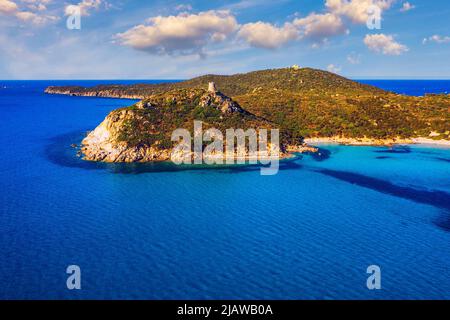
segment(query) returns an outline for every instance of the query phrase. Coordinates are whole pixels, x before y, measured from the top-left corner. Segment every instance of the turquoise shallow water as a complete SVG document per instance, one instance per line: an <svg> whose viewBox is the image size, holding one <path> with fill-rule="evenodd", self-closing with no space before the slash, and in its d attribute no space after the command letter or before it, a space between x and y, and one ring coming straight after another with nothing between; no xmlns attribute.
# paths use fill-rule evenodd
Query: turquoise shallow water
<svg viewBox="0 0 450 320"><path fill-rule="evenodd" d="M132 103L125 100L47 96L42 93L48 82L2 82L0 92L1 155L0 181L0 299L82 299L209 299L435 299L450 298L450 149L423 146L399 147L394 149L324 145L321 157L304 156L284 162L277 176L261 176L257 167L187 170L169 165L110 165L87 163L77 158L69 144L79 142L85 131L93 129L111 110ZM72 264L80 265L82 272L82 291L66 290L66 267ZM382 269L382 291L369 291L366 287L366 268L374 263Z"/></svg>

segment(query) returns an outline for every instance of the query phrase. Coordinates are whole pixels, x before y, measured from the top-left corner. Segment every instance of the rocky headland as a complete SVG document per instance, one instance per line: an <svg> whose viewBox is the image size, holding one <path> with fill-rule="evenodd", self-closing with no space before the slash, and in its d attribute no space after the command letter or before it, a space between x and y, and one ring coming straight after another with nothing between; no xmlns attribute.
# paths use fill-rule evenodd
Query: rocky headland
<svg viewBox="0 0 450 320"><path fill-rule="evenodd" d="M174 144L171 140L171 133L178 128L188 128L194 135L192 120L201 120L205 126L205 130L209 128L218 128L224 135L227 128L258 129L270 129L276 126L271 122L256 116L245 110L236 102L216 89L213 83L208 90L199 89L193 90L177 90L151 96L130 107L117 110L110 113L102 123L83 140L81 150L85 160L109 162L150 162L174 160L182 160L187 156L193 160L194 156L194 151L174 151ZM282 136L279 150L274 145L269 143L268 147L273 157L275 150L281 158L289 157L291 152L317 152L317 149L304 143L302 139L296 139L286 136ZM251 154L249 150L245 150L245 155L240 158L236 150L233 156L236 160L256 160L264 158L264 153ZM220 154L212 154L209 158L218 158Z"/></svg>
<svg viewBox="0 0 450 320"><path fill-rule="evenodd" d="M276 128L281 130L283 154L305 149L304 141L311 144L324 142L354 145L387 145L413 143L438 143L446 146L450 140L450 94L429 94L422 97L416 97L397 94L353 81L329 72L308 68L295 68L265 70L227 76L207 75L180 82L156 84L106 85L91 87L68 86L47 88L45 93L78 96L106 97L142 100L135 105L112 112L98 128L84 140L85 159L99 161L150 161L168 159L167 146L172 146L166 132L181 125L192 126L192 121L197 119L219 128ZM206 91L206 85L210 82L215 82L221 91L214 90Z"/></svg>

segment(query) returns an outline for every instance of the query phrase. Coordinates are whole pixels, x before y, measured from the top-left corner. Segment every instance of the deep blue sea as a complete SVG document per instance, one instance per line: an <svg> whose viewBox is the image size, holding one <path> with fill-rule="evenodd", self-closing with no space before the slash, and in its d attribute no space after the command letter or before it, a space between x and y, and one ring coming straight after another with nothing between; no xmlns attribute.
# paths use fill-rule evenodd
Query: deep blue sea
<svg viewBox="0 0 450 320"><path fill-rule="evenodd" d="M450 299L450 149L428 146L400 146L393 149L374 147L351 147L323 145L321 157L307 155L283 162L278 176L261 176L257 167L236 167L220 169L196 168L179 168L169 164L145 165L111 165L90 163L79 159L70 144L80 142L85 132L96 127L112 109L132 104L130 100L51 96L43 94L45 86L65 84L92 85L106 81L0 81L0 299ZM397 92L420 95L426 92L450 91L450 81L377 81L371 83ZM69 291L66 287L68 265L80 265L82 290ZM368 265L380 265L382 290L369 291L366 286Z"/></svg>
<svg viewBox="0 0 450 320"><path fill-rule="evenodd" d="M422 96L426 94L434 93L439 94L450 94L450 80L358 80L359 82L375 86L385 90L391 91L396 93L417 96Z"/></svg>

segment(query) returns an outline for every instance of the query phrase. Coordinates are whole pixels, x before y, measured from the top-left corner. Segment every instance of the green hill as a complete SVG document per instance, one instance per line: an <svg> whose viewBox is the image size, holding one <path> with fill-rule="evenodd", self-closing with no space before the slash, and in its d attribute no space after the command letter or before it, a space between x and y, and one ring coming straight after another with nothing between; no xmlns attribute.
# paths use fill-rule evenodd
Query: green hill
<svg viewBox="0 0 450 320"><path fill-rule="evenodd" d="M135 98L143 99L152 95L180 89L204 89L209 82L215 82L221 92L237 101L248 112L274 123L285 133L293 137L325 137L332 136L386 138L398 137L407 138L433 135L440 139L450 139L450 95L427 95L423 97L414 97L396 94L350 80L329 72L307 68L298 69L286 68L284 69L266 70L228 76L207 75L176 83L153 85L146 84L125 86L121 85L103 85L90 88L74 87L48 87L46 93L88 96Z"/></svg>

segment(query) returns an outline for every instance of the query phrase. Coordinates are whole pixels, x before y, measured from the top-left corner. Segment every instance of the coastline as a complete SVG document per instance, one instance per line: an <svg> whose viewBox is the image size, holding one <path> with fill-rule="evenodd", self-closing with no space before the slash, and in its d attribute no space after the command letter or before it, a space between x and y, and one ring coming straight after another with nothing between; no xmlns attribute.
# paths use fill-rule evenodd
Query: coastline
<svg viewBox="0 0 450 320"><path fill-rule="evenodd" d="M122 145L117 145L112 149L113 144L109 142L106 144L102 144L100 149L98 145L89 143L90 139L87 136L79 145L73 146L79 150L79 154L84 161L111 163L148 163L169 162L178 161L183 162L186 154L182 152L173 153L173 150L161 150L154 146L146 148L140 150L136 148L128 148ZM259 152L255 155L247 154L243 157L234 152L231 156L238 165L241 162L257 162L278 160L279 161L294 158L296 153L318 153L320 149L309 145L303 145L301 146L288 146L285 151L281 151L273 156L268 156ZM220 154L213 154L206 157L201 161L213 161L223 159L224 162L229 155L225 152ZM189 156L194 163L195 156L193 152Z"/></svg>
<svg viewBox="0 0 450 320"><path fill-rule="evenodd" d="M83 91L77 91L76 88L68 89L64 88L60 88L49 86L44 91L45 94L54 95L63 95L75 97L88 97L107 98L129 100L140 100L145 99L145 95L141 94L131 94L116 92L112 90L105 90Z"/></svg>
<svg viewBox="0 0 450 320"><path fill-rule="evenodd" d="M450 141L448 140L435 140L427 138L415 138L411 140L413 140L413 144L429 145L442 146L450 148Z"/></svg>
<svg viewBox="0 0 450 320"><path fill-rule="evenodd" d="M354 146L384 146L388 147L396 145L430 145L441 146L450 148L450 140L436 140L428 138L423 137L413 138L391 138L387 139L359 138L352 138L340 137L334 136L336 137L329 137L307 138L303 141L309 145L324 144L336 144Z"/></svg>

